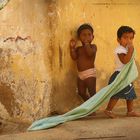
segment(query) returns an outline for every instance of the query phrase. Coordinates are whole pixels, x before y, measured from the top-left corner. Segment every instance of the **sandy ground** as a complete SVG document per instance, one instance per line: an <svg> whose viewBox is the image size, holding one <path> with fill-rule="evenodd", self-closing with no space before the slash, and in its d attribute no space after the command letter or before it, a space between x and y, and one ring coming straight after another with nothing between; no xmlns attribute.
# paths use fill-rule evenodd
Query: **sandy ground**
<svg viewBox="0 0 140 140"><path fill-rule="evenodd" d="M109 119L103 112L104 109L106 105L105 103L101 108L101 110L97 111L97 115L94 117L89 116L85 118L73 121L67 122L56 127L50 129L39 131L27 132L27 128L31 125L30 124L22 123L16 122L18 121L13 122L5 121L0 119L0 122L2 122L2 125L0 125L0 140L140 140L140 118L129 118L125 116L126 112L125 103L126 105L125 101L119 101L119 107L116 106L115 112L119 115L119 118L115 119ZM140 111L140 96L139 96L137 100L135 100L135 108L139 113ZM140 95L140 94L140 90L137 91L138 95Z"/></svg>
<svg viewBox="0 0 140 140"><path fill-rule="evenodd" d="M72 121L59 125L56 127L50 129L39 131L27 132L26 129L28 128L29 124L25 124L10 122L3 122L3 125L1 126L0 135L0 140L140 140L140 118L134 118L126 117L124 107L123 109L115 110L116 112L119 116L119 118L115 119L110 119L104 115L103 111L98 111L96 116L94 118L93 116L89 116L85 118L73 121ZM139 106L136 110L140 112L140 108Z"/></svg>

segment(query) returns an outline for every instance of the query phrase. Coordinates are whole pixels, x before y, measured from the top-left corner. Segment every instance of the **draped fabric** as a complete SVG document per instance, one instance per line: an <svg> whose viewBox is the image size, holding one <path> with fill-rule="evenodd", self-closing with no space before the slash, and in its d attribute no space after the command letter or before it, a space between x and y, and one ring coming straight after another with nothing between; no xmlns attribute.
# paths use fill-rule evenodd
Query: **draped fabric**
<svg viewBox="0 0 140 140"><path fill-rule="evenodd" d="M6 7L6 4L11 0L0 0L0 10L4 8L5 5Z"/></svg>
<svg viewBox="0 0 140 140"><path fill-rule="evenodd" d="M132 58L128 64L126 64L122 70L118 75L114 81L109 85L103 88L99 91L92 97L88 100L79 106L72 110L62 115L54 116L50 117L35 121L28 129L28 131L38 130L45 129L57 126L58 125L65 122L74 120L85 117L94 112L104 103L109 100L111 96L117 93L132 82L137 78L138 74L137 68L133 56Z"/></svg>

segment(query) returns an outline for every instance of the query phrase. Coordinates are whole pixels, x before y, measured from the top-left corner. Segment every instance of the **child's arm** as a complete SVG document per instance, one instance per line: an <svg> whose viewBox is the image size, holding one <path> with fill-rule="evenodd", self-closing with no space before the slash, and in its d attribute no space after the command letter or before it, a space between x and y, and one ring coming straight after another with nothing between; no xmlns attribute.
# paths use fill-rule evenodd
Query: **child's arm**
<svg viewBox="0 0 140 140"><path fill-rule="evenodd" d="M126 54L118 54L118 56L120 60L123 64L127 64L130 60L132 56L134 49L133 45L131 44L129 44L128 47L128 53Z"/></svg>
<svg viewBox="0 0 140 140"><path fill-rule="evenodd" d="M69 47L70 45L70 54L72 59L75 60L78 58L76 46L76 41L73 39L71 39L70 42Z"/></svg>
<svg viewBox="0 0 140 140"><path fill-rule="evenodd" d="M96 54L97 48L95 44L89 45L91 44L85 44L85 48L88 55L88 56L92 56Z"/></svg>

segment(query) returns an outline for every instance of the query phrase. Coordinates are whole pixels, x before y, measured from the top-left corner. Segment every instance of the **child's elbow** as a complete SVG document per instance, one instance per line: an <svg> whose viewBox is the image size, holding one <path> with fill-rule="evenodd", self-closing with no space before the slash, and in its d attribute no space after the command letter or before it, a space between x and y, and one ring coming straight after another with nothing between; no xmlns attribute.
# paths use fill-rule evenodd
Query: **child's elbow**
<svg viewBox="0 0 140 140"><path fill-rule="evenodd" d="M127 64L129 62L122 62L123 64Z"/></svg>
<svg viewBox="0 0 140 140"><path fill-rule="evenodd" d="M127 64L130 60L123 60L122 62L123 64Z"/></svg>

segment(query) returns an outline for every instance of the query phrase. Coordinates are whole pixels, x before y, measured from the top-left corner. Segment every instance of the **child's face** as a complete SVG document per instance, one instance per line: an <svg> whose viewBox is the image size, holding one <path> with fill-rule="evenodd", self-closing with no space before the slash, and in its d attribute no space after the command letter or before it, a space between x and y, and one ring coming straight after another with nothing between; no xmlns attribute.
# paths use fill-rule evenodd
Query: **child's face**
<svg viewBox="0 0 140 140"><path fill-rule="evenodd" d="M125 33L121 36L122 37L117 39L120 45L124 46L125 47L129 44L133 44L134 35L132 31L131 33Z"/></svg>
<svg viewBox="0 0 140 140"><path fill-rule="evenodd" d="M90 44L92 41L94 37L92 33L89 29L83 29L80 34L79 37L79 38L83 45L88 44Z"/></svg>

